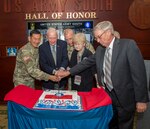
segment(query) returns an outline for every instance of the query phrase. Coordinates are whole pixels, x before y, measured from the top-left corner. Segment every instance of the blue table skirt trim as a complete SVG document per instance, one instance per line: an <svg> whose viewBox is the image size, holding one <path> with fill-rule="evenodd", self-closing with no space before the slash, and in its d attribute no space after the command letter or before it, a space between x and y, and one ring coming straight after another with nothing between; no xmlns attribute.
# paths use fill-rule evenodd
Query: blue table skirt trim
<svg viewBox="0 0 150 129"><path fill-rule="evenodd" d="M9 129L54 129L108 129L108 125L113 115L112 109L112 105L104 106L87 111L74 111L76 112L68 111L63 111L57 110L59 111L53 110L40 110L30 109L18 104L14 102L8 101L8 125Z"/></svg>

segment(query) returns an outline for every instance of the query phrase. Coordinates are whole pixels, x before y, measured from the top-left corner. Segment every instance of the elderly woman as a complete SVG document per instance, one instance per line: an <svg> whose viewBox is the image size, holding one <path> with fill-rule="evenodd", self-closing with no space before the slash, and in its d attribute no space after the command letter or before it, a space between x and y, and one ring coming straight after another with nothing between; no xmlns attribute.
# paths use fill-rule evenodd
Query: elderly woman
<svg viewBox="0 0 150 129"><path fill-rule="evenodd" d="M88 58L88 57L93 54L92 53L90 50L86 49L85 44L86 46L86 38L84 34L85 33L79 33L75 34L73 38L74 46L74 50L71 57L70 64L70 68L74 66L83 60ZM83 91L91 91L92 88L94 84L93 85L94 80L92 79L94 79L95 67L94 67L87 69L74 76L72 76L72 90Z"/></svg>

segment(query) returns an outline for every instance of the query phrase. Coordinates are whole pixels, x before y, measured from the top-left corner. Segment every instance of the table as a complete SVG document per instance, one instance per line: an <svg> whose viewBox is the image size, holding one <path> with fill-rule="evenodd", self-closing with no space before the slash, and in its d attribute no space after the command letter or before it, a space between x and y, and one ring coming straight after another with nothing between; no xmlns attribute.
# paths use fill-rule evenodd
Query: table
<svg viewBox="0 0 150 129"><path fill-rule="evenodd" d="M84 109L83 111L73 111L51 110L38 110L33 109L33 107L36 102L43 91L41 90L35 90L30 88L26 86L21 85L8 92L3 100L8 101L8 125L9 129L85 129L108 129L108 124L112 117L113 113L112 109L111 100L105 91L101 88L102 89L95 88L90 92L80 92L78 93L81 97L83 101L83 105Z"/></svg>

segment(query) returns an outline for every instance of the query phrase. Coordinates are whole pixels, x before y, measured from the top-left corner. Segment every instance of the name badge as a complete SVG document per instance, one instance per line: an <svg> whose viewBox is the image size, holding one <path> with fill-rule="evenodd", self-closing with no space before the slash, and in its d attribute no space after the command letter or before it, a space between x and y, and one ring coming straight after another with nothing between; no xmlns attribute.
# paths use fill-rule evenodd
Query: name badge
<svg viewBox="0 0 150 129"><path fill-rule="evenodd" d="M74 84L79 85L81 84L81 76L75 75Z"/></svg>

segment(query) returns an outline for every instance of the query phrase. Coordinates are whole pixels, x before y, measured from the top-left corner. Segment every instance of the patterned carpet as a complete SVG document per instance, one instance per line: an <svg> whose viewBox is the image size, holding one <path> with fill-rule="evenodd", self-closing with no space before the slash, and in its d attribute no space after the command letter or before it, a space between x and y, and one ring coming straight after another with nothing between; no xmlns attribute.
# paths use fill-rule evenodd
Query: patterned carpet
<svg viewBox="0 0 150 129"><path fill-rule="evenodd" d="M0 129L8 129L8 125L7 114L7 106L1 105L0 106Z"/></svg>

